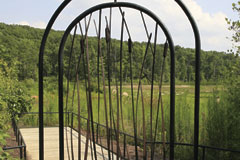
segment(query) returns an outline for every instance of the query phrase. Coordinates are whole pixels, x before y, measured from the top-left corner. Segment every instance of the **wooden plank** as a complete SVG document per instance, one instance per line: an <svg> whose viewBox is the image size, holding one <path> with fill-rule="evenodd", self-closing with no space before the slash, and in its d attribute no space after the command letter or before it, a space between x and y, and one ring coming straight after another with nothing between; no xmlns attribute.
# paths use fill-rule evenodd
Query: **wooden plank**
<svg viewBox="0 0 240 160"><path fill-rule="evenodd" d="M59 128L57 127L47 127L49 128L44 128L44 157L46 160L51 159L59 159ZM20 130L25 141L27 148L27 154L30 160L38 160L39 158L39 129L37 128L22 128ZM73 139L74 155L74 159L78 159L78 134L77 132L73 130ZM84 159L84 155L86 138L83 136L81 136L81 159ZM97 155L97 159L103 159L101 148L99 145L96 145ZM68 159L66 140L66 134L63 135L65 135L64 139L65 139L64 143L65 143L64 155L64 159ZM67 130L68 134L68 139L69 145L70 147L70 128L65 128L65 133ZM108 160L108 154L107 150L103 149L104 158ZM90 142L89 144L88 155L88 159L92 159L91 155ZM69 146L70 153L70 157L72 160L71 155L71 149Z"/></svg>

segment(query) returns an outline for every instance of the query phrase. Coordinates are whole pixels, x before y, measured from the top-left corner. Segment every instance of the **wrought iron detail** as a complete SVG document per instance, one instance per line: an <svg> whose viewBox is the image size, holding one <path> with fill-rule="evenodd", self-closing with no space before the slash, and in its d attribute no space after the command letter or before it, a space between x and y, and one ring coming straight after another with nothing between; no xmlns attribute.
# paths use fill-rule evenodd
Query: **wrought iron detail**
<svg viewBox="0 0 240 160"><path fill-rule="evenodd" d="M78 144L79 150L77 159L81 159L81 114L81 105L80 84L79 79L81 74L84 83L87 103L87 127L86 131L87 141L85 149L85 159L87 159L88 145L91 145L91 151L93 159L97 159L96 150L96 144L101 144L101 138L99 138L99 127L100 107L104 105L105 127L107 138L108 159L113 159L113 154L114 150L113 143L114 138L116 141L116 153L117 159L122 158L130 159L126 143L126 135L124 132L124 150L120 146L120 137L121 133L120 128L125 132L122 109L123 107L123 55L124 46L128 48L130 88L132 111L132 121L135 155L135 159L139 158L139 153L138 145L140 140L143 145L143 159L147 159L147 157L154 158L156 149L155 144L163 143L163 159L167 158L165 152L166 145L170 146L169 156L170 160L174 160L174 145L177 145L174 138L175 132L175 59L174 44L171 36L168 30L159 18L151 11L139 5L131 3L115 1L111 3L104 3L90 8L82 13L72 21L65 31L60 44L58 57L59 71L59 158L64 160L64 112L69 112L68 108L69 104L69 95L70 91L69 86L73 79L74 83L72 98L72 107L74 103L75 90L77 90L78 131L79 135ZM133 57L134 53L133 38L126 17L127 12L123 11L129 9L137 11L142 20L144 29L147 37L145 50L138 78L137 91L134 91L133 80ZM180 0L174 0L182 9L188 18L192 26L195 37L196 58L195 79L195 92L194 137L194 159L198 160L199 136L199 111L200 89L200 50L201 48L199 32L196 23L188 10ZM44 150L43 93L43 59L46 42L50 31L55 21L64 8L69 4L71 0L65 0L59 7L53 15L48 24L41 43L39 55L39 159L44 160ZM97 129L95 130L94 126L93 105L93 99L91 90L93 77L90 73L91 68L89 57L90 56L88 39L89 37L89 28L92 21L98 42L97 49L96 79L97 87L97 96L98 116ZM163 113L163 102L161 94L165 60L169 48L170 54L170 114L170 135L169 142L165 139L164 132L165 127L163 115L158 114ZM165 36L166 42L164 43L163 60L160 70L161 72L158 86L157 115L154 120L153 111L153 91L156 78L154 74L157 69L155 65L157 52L157 45L159 28ZM143 99L142 79L145 79L151 84L150 101L150 130L150 136L148 140L146 130L145 103ZM120 39L119 54L116 53L112 47L113 35L112 19L113 11L119 10L121 24L120 25ZM64 95L64 88L63 84L64 68L63 63L65 54L64 49L66 42L71 38L71 49L70 49L67 74L67 94ZM141 107L143 126L143 139L139 140L137 127L138 121L138 113L141 102ZM162 138L163 142L157 142L156 139L159 117L161 115L162 128L163 133ZM151 74L149 75L143 71L148 56L151 57ZM153 33L150 33L146 23L145 16L152 20L155 26ZM105 37L102 33L102 20L103 12L109 9L110 13L105 16ZM73 151L72 136L71 139L71 156L68 142L67 140L68 159L73 158L75 153ZM76 44L76 35L81 37L79 44L79 50L73 51ZM103 104L100 103L100 85L103 90ZM93 14L98 14L98 26L94 18ZM106 49L102 51L102 43L106 44ZM116 93L112 94L112 89L113 85L116 89ZM73 119L74 115L72 113L71 128L73 128ZM150 153L146 151L149 143L150 145ZM111 99L114 95L116 98L116 102ZM71 78L71 72L74 72L74 78ZM64 107L64 96L67 101ZM116 108L113 109L113 103L116 103ZM127 41L123 38L127 36ZM120 65L118 70L116 65ZM204 154L206 147L204 145ZM76 52L80 53L77 56Z"/></svg>

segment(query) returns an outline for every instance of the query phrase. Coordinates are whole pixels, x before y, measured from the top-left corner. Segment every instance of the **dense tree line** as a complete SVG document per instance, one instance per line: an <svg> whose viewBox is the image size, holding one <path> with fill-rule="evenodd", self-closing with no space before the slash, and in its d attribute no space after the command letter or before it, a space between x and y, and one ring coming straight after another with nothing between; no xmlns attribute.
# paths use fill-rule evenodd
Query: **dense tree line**
<svg viewBox="0 0 240 160"><path fill-rule="evenodd" d="M18 70L18 78L22 80L30 78L36 80L37 80L38 62L38 58L39 48L44 30L32 28L32 27L16 25L7 25L3 23L0 23L0 59L7 63L9 67L15 65ZM202 82L218 82L228 77L235 64L239 61L240 58L236 55L232 54L227 54L223 52L209 51L201 51L201 78ZM194 79L194 68L195 58L194 49L179 47L181 46L175 46L176 56L176 79L182 82L192 82ZM61 31L56 31L52 30L48 39L44 59L44 72L45 76L56 76L58 73L57 57L60 42L63 32ZM146 46L146 42L133 42L133 57L134 61L133 73L133 77L137 79L138 75L134 71L140 67L145 51ZM97 48L98 42L96 37L89 37L88 41L89 41L90 62L92 65L97 63ZM128 56L124 56L123 63L123 79L128 82L129 76L129 61ZM167 62L165 67L166 71L164 78L165 82L169 81L170 59L169 54L166 59ZM146 75L152 72L151 71L152 57L149 55L144 68ZM119 40L112 40L112 51L119 51ZM156 54L156 68L159 68L163 59L160 54ZM106 54L106 44L103 39L101 45L103 52L105 62L107 61ZM69 38L65 48L66 52L70 52L71 46L71 42ZM124 42L123 49L123 55L127 55L128 51L127 42ZM157 45L157 53L163 53L163 45ZM111 59L113 61L118 61L119 55L112 54ZM74 50L80 50L80 45L74 45ZM92 69L91 73L96 76L96 70ZM81 36L76 36L76 42L80 40ZM66 67L68 63L66 57L64 63ZM155 72L159 72L159 69L156 69ZM118 70L117 66L115 70Z"/></svg>

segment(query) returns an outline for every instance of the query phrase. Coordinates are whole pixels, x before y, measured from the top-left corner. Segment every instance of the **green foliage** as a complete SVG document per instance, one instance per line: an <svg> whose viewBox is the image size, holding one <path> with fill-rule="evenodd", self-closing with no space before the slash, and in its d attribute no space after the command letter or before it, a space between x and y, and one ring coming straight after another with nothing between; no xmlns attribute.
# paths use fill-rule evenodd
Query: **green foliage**
<svg viewBox="0 0 240 160"><path fill-rule="evenodd" d="M226 148L234 150L239 150L240 144L240 136L239 132L240 128L240 74L239 65L240 67L239 58L240 48L238 43L240 42L240 23L239 19L235 20L233 20L226 18L226 20L229 26L229 30L233 31L232 40L234 46L232 50L228 50L231 52L231 57L232 65L226 64L229 65L229 70L225 71L226 77L224 80L225 84L221 92L215 91L213 92L213 96L209 99L208 106L208 115L206 123L207 129L207 138L205 143L209 145L222 148ZM231 152L221 152L213 151L211 152L207 152L207 159L233 159L240 160L239 155ZM240 1L232 4L233 11L237 12L239 18L240 18Z"/></svg>
<svg viewBox="0 0 240 160"><path fill-rule="evenodd" d="M14 117L16 118L20 116L24 112L30 111L29 110L31 106L31 99L30 95L28 95L26 88L18 81L17 76L17 72L14 65L10 69L7 64L7 63L0 59L0 78L1 82L0 89L0 94L1 98L0 103L0 110L1 110L5 109L12 118Z"/></svg>
<svg viewBox="0 0 240 160"><path fill-rule="evenodd" d="M37 80L38 58L39 46L42 38L43 30L26 26L12 25L7 25L0 22L0 58L6 62L9 66L16 66L18 79L21 80L30 79ZM221 52L211 51L202 51L201 58L201 80L205 83L209 82L213 83L220 82L224 79L229 76L228 74L234 64L240 61L239 58L235 59L235 55ZM175 46L176 60L176 77L177 81L182 83L184 82L191 83L194 79L194 68L195 60L194 49L184 48L179 46ZM44 76L48 77L52 76L57 78L58 72L58 51L61 38L64 32L51 30L45 50L44 61ZM133 45L133 76L134 80L138 78L138 73L145 52L146 42L134 42ZM88 37L89 49L90 66L95 66L97 63L97 37ZM123 81L129 83L130 76L129 71L129 60L127 48L127 42L123 42ZM74 73L77 62L77 56L79 54L74 52L81 49L77 42L79 42L81 37L77 35L73 50L73 56L70 75L69 79L73 80L75 78ZM157 45L156 64L155 68L156 80L157 82L160 74L160 69L163 59L162 55L163 51L163 45ZM70 38L68 38L65 48L64 61L64 71L65 77L68 77L67 73L70 54L71 44ZM112 51L110 57L110 61L114 61L119 62L119 40L113 39L112 42ZM151 74L152 55L148 53L148 54L144 68L144 73L147 77L151 77L150 72ZM165 67L164 82L169 82L170 78L170 57L168 53ZM97 73L96 67L90 67L90 73L92 77L95 77ZM101 40L102 51L106 50L106 44L104 40ZM103 63L107 63L107 54L103 52ZM119 64L110 68L116 71L119 72ZM84 75L81 71L79 78L83 79ZM148 81L143 80L144 83L148 84ZM238 6L236 3L235 8ZM113 70L110 72L114 73Z"/></svg>
<svg viewBox="0 0 240 160"><path fill-rule="evenodd" d="M226 18L227 24L228 22L229 28L227 28L231 31L233 31L232 40L234 47L235 50L236 48L236 53L239 54L240 52L240 48L239 44L240 40L240 19L239 21L240 17L240 1L239 1L235 3L232 3L232 8L234 12L237 12L238 18L239 19L234 20ZM234 53L234 50L230 50L230 52Z"/></svg>
<svg viewBox="0 0 240 160"><path fill-rule="evenodd" d="M10 106L8 100L10 100L14 97L9 97L13 95L10 94L11 90L10 88L16 84L14 77L16 74L13 69L14 68L10 69L5 62L0 59L0 101L0 159L11 159L10 154L2 150L2 146L6 145L6 138L8 137L7 132L7 131L9 128L9 124L11 117L12 114L11 113L9 107Z"/></svg>
<svg viewBox="0 0 240 160"><path fill-rule="evenodd" d="M31 102L30 95L26 95L26 93L24 93L25 88L24 90L22 87L18 87L20 88L16 88L12 90L11 90L10 94L6 97L5 98L6 103L7 101L8 108L8 112L12 114L10 115L13 117L20 117L24 112L28 112L31 107Z"/></svg>
<svg viewBox="0 0 240 160"><path fill-rule="evenodd" d="M240 145L240 137L239 133L240 127L240 77L232 79L228 84L226 88L220 92L215 91L212 98L209 101L208 108L207 131L207 137L206 143L211 146L226 148L232 149L234 150L238 150ZM212 159L239 159L239 155L232 153L210 152L208 156Z"/></svg>
<svg viewBox="0 0 240 160"><path fill-rule="evenodd" d="M5 132L1 130L0 133L0 146L3 146L6 145L6 138L9 137ZM10 159L11 157L9 153L4 151L3 151L2 147L0 147L0 158L1 160L4 159Z"/></svg>

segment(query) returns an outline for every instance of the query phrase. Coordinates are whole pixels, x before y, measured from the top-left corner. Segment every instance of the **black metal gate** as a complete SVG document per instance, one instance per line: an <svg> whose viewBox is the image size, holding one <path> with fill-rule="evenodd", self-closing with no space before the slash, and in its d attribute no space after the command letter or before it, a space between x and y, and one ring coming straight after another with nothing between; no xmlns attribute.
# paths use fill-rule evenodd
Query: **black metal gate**
<svg viewBox="0 0 240 160"><path fill-rule="evenodd" d="M165 26L157 16L149 10L136 4L124 2L116 2L106 3L95 6L87 10L82 13L72 21L65 31L60 45L58 57L59 74L59 149L60 159L64 159L64 112L69 112L68 107L70 91L69 85L73 84L74 87L72 97L74 102L75 89L77 90L78 112L78 129L79 135L81 134L80 111L80 99L82 95L79 94L82 85L84 89L87 109L87 122L86 137L92 140L94 158L97 159L96 152L96 143L98 143L98 126L95 130L93 106L98 106L98 119L99 119L99 107L103 106L104 112L100 114L105 115L105 128L103 132L106 134L107 143L106 147L109 152L108 159L111 159L110 151L114 152L111 148L114 139L117 148L115 152L117 158L129 159L129 158L120 148L121 131L124 131L122 108L124 104L123 89L123 84L124 80L129 82L129 93L127 102L132 106L131 112L135 153L134 158L139 159L139 144L143 149L142 154L143 159L153 158L156 151L155 145L159 143L170 146L169 159L174 160L174 146L178 144L174 141L175 115L175 59L174 44L170 34ZM156 134L162 102L162 97L161 92L164 70L164 65L169 47L170 53L170 107L169 142L164 141L160 142L156 142ZM186 7L180 0L175 1L182 9L188 18L192 26L195 38L195 55L196 59L195 72L195 102L194 125L194 159L198 160L199 136L199 110L200 88L200 38L198 29L194 20ZM61 12L70 2L70 0L65 0L59 7L53 15L48 24L43 37L40 49L39 58L39 160L44 159L44 150L43 93L43 60L45 45L50 31L56 19ZM137 68L134 63L134 58L135 49L133 45L133 40L126 17L128 10L138 13L142 21L142 26L146 33L146 41L142 44L144 48L142 62ZM88 32L91 21L96 32L95 38L97 41L96 62L89 62L89 56L92 56L88 48L93 47L88 42L89 37ZM144 93L142 84L144 80L150 85L149 105L149 133L146 133L145 114L144 110L146 103L143 99ZM162 58L160 68L157 68L156 56L160 54L157 48L158 34L160 28L165 37L166 41L163 46ZM137 114L140 103L142 111L143 135L141 141L138 135L137 125L138 121ZM115 28L112 28L113 23L112 21L118 19L120 28L119 31L120 39L116 42L112 37ZM150 33L145 20L146 16L155 27L153 33L155 34ZM65 54L64 48L67 41L71 42L70 54ZM153 99L154 91L154 86L158 88L158 97L156 105ZM103 12L109 16L105 16L105 30L102 29L103 18ZM63 76L67 77L66 89L64 90ZM68 59L67 68L64 66L65 62L64 56ZM92 98L95 84L96 97ZM119 17L112 17L113 13L118 13ZM150 73L144 71L146 67L150 68ZM99 24L97 25L95 19L92 21L92 17L98 19ZM118 48L114 48L112 43L117 43ZM102 95L103 103L99 103ZM115 103L115 111L113 111L113 103ZM129 67L123 68L123 63ZM163 153L163 158L169 157ZM74 46L78 40L78 47ZM105 36L100 34L105 31ZM114 93L111 87L115 87ZM64 106L64 98L67 102ZM96 103L93 99L97 97ZM155 85L158 79L159 84ZM154 105L158 107L154 110ZM152 115L156 112L155 117ZM133 84L134 79L136 84ZM122 139L126 140L126 137Z"/></svg>

